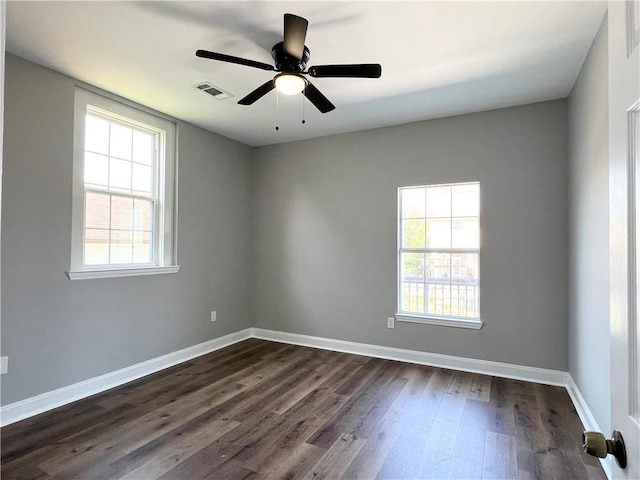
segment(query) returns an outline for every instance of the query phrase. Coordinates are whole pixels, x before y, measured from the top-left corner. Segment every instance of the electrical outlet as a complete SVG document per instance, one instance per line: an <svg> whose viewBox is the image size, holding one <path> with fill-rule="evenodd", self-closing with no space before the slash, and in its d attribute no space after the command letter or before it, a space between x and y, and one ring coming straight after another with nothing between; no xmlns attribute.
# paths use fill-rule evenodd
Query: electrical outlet
<svg viewBox="0 0 640 480"><path fill-rule="evenodd" d="M395 327L395 318L393 317L388 317L387 320L387 328L392 329Z"/></svg>
<svg viewBox="0 0 640 480"><path fill-rule="evenodd" d="M0 374L4 374L8 372L8 357L0 357Z"/></svg>
<svg viewBox="0 0 640 480"><path fill-rule="evenodd" d="M211 314L211 322L216 322L217 318L217 313L216 311L212 311Z"/></svg>

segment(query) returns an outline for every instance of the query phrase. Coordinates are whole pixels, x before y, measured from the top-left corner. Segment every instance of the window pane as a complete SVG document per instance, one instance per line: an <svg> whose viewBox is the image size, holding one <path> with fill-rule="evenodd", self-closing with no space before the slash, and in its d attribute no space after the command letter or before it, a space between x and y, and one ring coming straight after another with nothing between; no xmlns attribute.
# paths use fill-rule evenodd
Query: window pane
<svg viewBox="0 0 640 480"><path fill-rule="evenodd" d="M133 226L133 198L113 196L111 203L111 229L126 230L131 230Z"/></svg>
<svg viewBox="0 0 640 480"><path fill-rule="evenodd" d="M401 275L402 281L406 281L417 282L415 281L423 282L425 278L425 254L421 253L404 253L402 256L402 262Z"/></svg>
<svg viewBox="0 0 640 480"><path fill-rule="evenodd" d="M106 194L100 194L91 192L87 192L85 196L85 228L95 228L108 229L110 224L110 195Z"/></svg>
<svg viewBox="0 0 640 480"><path fill-rule="evenodd" d="M107 230L85 229L84 256L84 263L87 265L94 265L109 264L109 231Z"/></svg>
<svg viewBox="0 0 640 480"><path fill-rule="evenodd" d="M131 162L114 159L112 158L110 162L110 189L119 190L129 192L131 191Z"/></svg>
<svg viewBox="0 0 640 480"><path fill-rule="evenodd" d="M452 220L452 248L479 248L479 223L477 218L463 218L459 219Z"/></svg>
<svg viewBox="0 0 640 480"><path fill-rule="evenodd" d="M108 183L109 165L107 156L87 152L85 153L84 170L84 183L90 185L100 187L107 187Z"/></svg>
<svg viewBox="0 0 640 480"><path fill-rule="evenodd" d="M401 285L401 309L406 312L422 313L425 312L425 295L424 284L420 283L404 282Z"/></svg>
<svg viewBox="0 0 640 480"><path fill-rule="evenodd" d="M111 230L110 257L110 264L119 264L132 263L133 253L133 236L131 231L127 231Z"/></svg>
<svg viewBox="0 0 640 480"><path fill-rule="evenodd" d="M479 216L479 184L470 184L468 185L457 185L452 187L452 216L464 217Z"/></svg>
<svg viewBox="0 0 640 480"><path fill-rule="evenodd" d="M112 122L111 124L110 141L110 156L128 160L131 160L132 150L132 128L127 126Z"/></svg>
<svg viewBox="0 0 640 480"><path fill-rule="evenodd" d="M153 163L155 135L137 130L133 130L133 161L139 163L151 166Z"/></svg>
<svg viewBox="0 0 640 480"><path fill-rule="evenodd" d="M153 203L150 201L138 199L134 199L133 226L134 230L145 231L152 231L152 221Z"/></svg>
<svg viewBox="0 0 640 480"><path fill-rule="evenodd" d="M459 284L470 285L477 285L479 279L478 254L467 254L457 253L451 255L452 269L452 280Z"/></svg>
<svg viewBox="0 0 640 480"><path fill-rule="evenodd" d="M428 253L426 256L426 271L428 279L427 281L431 283L449 283L450 273L451 255L447 253Z"/></svg>
<svg viewBox="0 0 640 480"><path fill-rule="evenodd" d="M437 315L451 315L451 286L444 283L437 284L427 284L427 305L426 312Z"/></svg>
<svg viewBox="0 0 640 480"><path fill-rule="evenodd" d="M133 263L152 263L152 255L151 234L148 232L134 232L133 253Z"/></svg>
<svg viewBox="0 0 640 480"><path fill-rule="evenodd" d="M100 117L89 114L87 114L85 118L85 150L88 151L107 155L109 152L109 123L107 120Z"/></svg>
<svg viewBox="0 0 640 480"><path fill-rule="evenodd" d="M425 221L422 219L410 219L408 220L403 220L402 243L403 247L412 248L425 248Z"/></svg>
<svg viewBox="0 0 640 480"><path fill-rule="evenodd" d="M424 218L425 214L425 188L409 188L407 189L401 189L402 218Z"/></svg>
<svg viewBox="0 0 640 480"><path fill-rule="evenodd" d="M443 187L430 187L426 189L427 197L426 202L427 213L427 217L450 217L451 213L451 186L445 186Z"/></svg>
<svg viewBox="0 0 640 480"><path fill-rule="evenodd" d="M134 163L132 167L132 187L133 193L143 195L152 195L152 181L153 171L151 167Z"/></svg>
<svg viewBox="0 0 640 480"><path fill-rule="evenodd" d="M451 248L451 220L447 218L448 219L430 219L426 220L426 243L429 248Z"/></svg>

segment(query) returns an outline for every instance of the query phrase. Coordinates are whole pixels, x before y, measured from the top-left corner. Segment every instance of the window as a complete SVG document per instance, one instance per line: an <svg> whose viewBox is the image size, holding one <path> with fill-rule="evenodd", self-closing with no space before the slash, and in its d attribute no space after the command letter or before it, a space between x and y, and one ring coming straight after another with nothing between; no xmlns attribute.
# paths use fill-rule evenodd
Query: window
<svg viewBox="0 0 640 480"><path fill-rule="evenodd" d="M76 93L74 145L72 236L71 270L67 273L70 279L76 279L178 272L179 267L175 263L174 193L175 187L175 124L162 118L79 88Z"/></svg>
<svg viewBox="0 0 640 480"><path fill-rule="evenodd" d="M402 187L398 190L399 213L398 218L398 320L473 328L481 328L479 304L480 297L479 276L479 214L480 192L479 183L468 183L424 186Z"/></svg>

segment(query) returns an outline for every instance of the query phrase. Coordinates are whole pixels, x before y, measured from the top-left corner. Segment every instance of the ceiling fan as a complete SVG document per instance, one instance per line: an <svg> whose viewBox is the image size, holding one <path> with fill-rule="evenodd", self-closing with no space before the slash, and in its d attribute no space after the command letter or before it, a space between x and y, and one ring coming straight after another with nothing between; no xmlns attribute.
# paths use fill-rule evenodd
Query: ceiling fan
<svg viewBox="0 0 640 480"><path fill-rule="evenodd" d="M275 71L279 72L274 78L268 81L237 102L242 105L251 105L275 88L280 92L291 95L301 92L320 112L326 113L336 108L304 75L308 75L316 78L333 77L354 78L377 78L381 76L382 68L380 64L355 64L321 65L311 67L305 71L306 66L310 56L310 52L305 43L308 21L301 17L291 14L284 14L284 40L273 46L271 51L275 66L265 63L219 53L202 50L196 50L196 56L209 59L238 64L270 71Z"/></svg>

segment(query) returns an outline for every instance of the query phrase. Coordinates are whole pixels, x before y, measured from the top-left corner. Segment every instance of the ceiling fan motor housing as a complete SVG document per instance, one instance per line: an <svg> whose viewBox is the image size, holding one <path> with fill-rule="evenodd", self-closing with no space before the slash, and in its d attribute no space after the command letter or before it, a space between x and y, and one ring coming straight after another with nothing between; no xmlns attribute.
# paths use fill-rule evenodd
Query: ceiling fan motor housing
<svg viewBox="0 0 640 480"><path fill-rule="evenodd" d="M301 60L284 52L284 42L279 42L273 46L271 53L275 64L276 70L282 72L293 72L302 73L305 69L310 57L310 51L305 45L304 48Z"/></svg>

